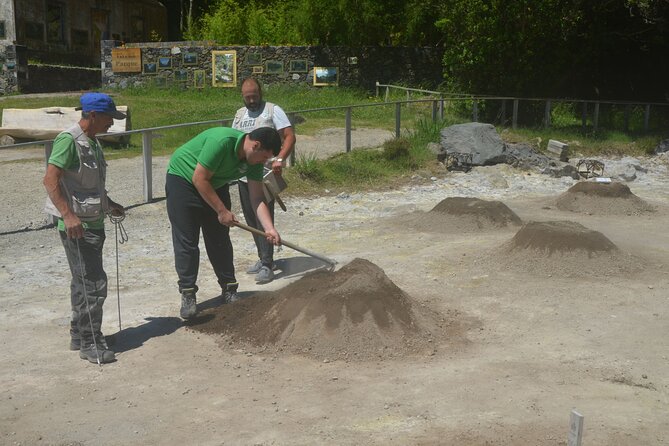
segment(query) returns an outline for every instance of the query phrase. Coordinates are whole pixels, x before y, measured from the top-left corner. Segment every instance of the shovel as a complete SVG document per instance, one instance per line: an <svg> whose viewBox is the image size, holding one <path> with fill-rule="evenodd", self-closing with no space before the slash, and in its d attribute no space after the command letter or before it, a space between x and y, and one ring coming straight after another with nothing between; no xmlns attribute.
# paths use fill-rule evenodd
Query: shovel
<svg viewBox="0 0 669 446"><path fill-rule="evenodd" d="M329 265L329 270L333 271L337 263L337 262L324 256L304 248L298 246L283 239L281 241L281 245L286 246L290 248L322 261ZM267 235L262 231L239 222L235 222L234 225L240 228L257 235L264 237Z"/></svg>

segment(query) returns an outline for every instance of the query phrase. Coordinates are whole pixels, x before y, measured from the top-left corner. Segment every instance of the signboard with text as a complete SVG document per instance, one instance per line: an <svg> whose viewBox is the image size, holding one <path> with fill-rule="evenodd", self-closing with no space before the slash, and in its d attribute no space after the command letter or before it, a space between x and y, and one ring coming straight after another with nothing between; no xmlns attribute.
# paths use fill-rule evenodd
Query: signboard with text
<svg viewBox="0 0 669 446"><path fill-rule="evenodd" d="M116 48L112 50L112 72L119 73L123 72L128 73L142 72L141 53L141 48Z"/></svg>

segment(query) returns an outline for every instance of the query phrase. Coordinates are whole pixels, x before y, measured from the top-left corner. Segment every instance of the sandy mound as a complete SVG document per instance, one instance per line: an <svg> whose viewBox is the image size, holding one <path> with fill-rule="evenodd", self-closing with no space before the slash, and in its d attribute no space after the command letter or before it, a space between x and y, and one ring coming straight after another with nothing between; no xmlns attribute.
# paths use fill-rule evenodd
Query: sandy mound
<svg viewBox="0 0 669 446"><path fill-rule="evenodd" d="M578 182L566 192L559 196L556 203L557 208L561 210L599 215L634 215L654 211L653 207L632 193L628 186L617 182L607 183L586 182Z"/></svg>
<svg viewBox="0 0 669 446"><path fill-rule="evenodd" d="M578 277L591 276L595 277L634 273L645 267L643 261L620 251L614 243L601 233L591 230L576 222L564 221L550 221L548 222L529 222L522 227L511 240L493 251L483 262L490 267L521 270L527 273L554 276Z"/></svg>
<svg viewBox="0 0 669 446"><path fill-rule="evenodd" d="M456 197L450 197L443 200L428 212L416 212L396 219L396 224L407 225L423 232L456 233L484 231L522 225L522 221L513 211L500 201L487 201L476 198Z"/></svg>
<svg viewBox="0 0 669 446"><path fill-rule="evenodd" d="M455 322L450 322L418 305L412 305L411 299L391 281L379 267L363 259L356 259L335 272L316 271L276 292L258 294L229 305L223 305L202 313L200 320L193 328L207 333L224 334L223 342L232 345L303 354L320 359L368 360L389 358L414 354L431 354L434 350L436 341L448 331L450 343L463 338Z"/></svg>

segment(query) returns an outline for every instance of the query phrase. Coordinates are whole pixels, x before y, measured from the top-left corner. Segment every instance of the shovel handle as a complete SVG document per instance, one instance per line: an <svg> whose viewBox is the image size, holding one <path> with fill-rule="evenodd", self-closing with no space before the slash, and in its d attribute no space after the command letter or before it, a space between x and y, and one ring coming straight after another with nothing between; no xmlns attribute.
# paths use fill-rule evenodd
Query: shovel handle
<svg viewBox="0 0 669 446"><path fill-rule="evenodd" d="M328 264L333 268L335 267L337 262L324 256L309 250L305 248L300 247L283 239L281 241L281 245L286 246L290 248L320 260ZM234 225L249 232L256 234L263 237L267 237L266 236L265 232L249 226L240 222L235 222Z"/></svg>

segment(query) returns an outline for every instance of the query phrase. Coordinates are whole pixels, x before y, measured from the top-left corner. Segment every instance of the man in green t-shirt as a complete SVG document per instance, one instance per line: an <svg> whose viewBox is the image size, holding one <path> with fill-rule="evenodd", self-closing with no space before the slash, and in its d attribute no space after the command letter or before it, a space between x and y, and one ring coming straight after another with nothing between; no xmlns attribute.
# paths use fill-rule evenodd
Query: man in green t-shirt
<svg viewBox="0 0 669 446"><path fill-rule="evenodd" d="M118 112L110 96L100 93L86 93L80 97L82 114L81 121L56 136L43 182L48 194L45 211L58 219L57 225L62 243L64 247L72 276L70 290L72 316L70 328L70 350L79 350L81 358L94 363L107 363L115 360L115 354L108 347L101 330L103 312L102 307L107 295L107 277L103 268L102 255L105 238L104 223L105 214L109 213L120 216L124 214L124 208L110 199L105 189L106 164L102 150L95 137L98 133L106 133L113 123L113 119L125 119L125 114Z"/></svg>
<svg viewBox="0 0 669 446"><path fill-rule="evenodd" d="M254 210L265 231L268 241L275 245L280 244L281 239L273 224L264 195L262 183L263 164L278 153L282 144L279 134L274 128L260 128L248 134L226 127L218 127L205 130L176 150L170 159L166 179L167 212L172 228L172 235L181 304L180 316L184 319L193 318L197 313L196 299L199 262L199 235L202 230L206 250L222 291L224 302L234 302L237 298L238 284L234 275L233 250L228 228L238 222L237 218L231 211L231 207L228 183L245 176L249 179L249 188Z"/></svg>

